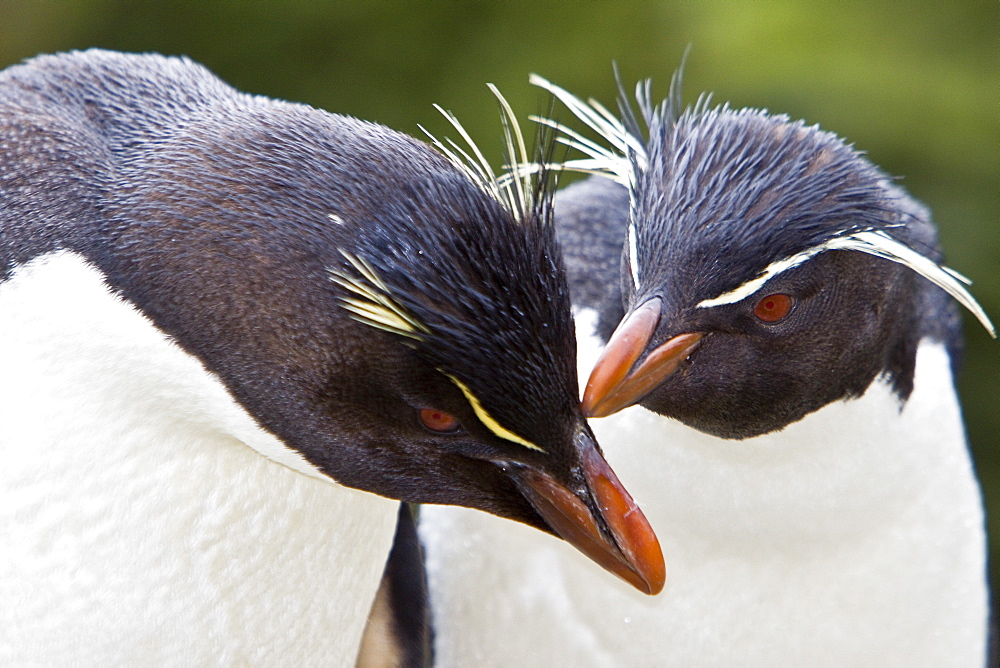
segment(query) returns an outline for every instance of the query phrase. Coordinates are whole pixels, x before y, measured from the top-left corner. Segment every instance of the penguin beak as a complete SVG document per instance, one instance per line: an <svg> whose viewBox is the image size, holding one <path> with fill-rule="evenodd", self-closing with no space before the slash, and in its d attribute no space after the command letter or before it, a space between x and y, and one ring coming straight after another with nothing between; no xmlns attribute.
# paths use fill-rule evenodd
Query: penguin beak
<svg viewBox="0 0 1000 668"><path fill-rule="evenodd" d="M664 586L666 573L661 549L657 537L643 514L597 449L592 437L582 431L577 443L581 454L581 468L586 490L579 490L584 498L541 471L531 468L520 469L513 476L522 493L555 533L607 570L617 575L648 595L658 594Z"/></svg>
<svg viewBox="0 0 1000 668"><path fill-rule="evenodd" d="M582 402L583 414L590 418L605 417L640 401L666 379L695 348L702 337L701 333L686 333L675 336L653 350L636 366L636 361L647 348L660 320L661 300L654 297L632 311L616 329L594 367L586 385Z"/></svg>

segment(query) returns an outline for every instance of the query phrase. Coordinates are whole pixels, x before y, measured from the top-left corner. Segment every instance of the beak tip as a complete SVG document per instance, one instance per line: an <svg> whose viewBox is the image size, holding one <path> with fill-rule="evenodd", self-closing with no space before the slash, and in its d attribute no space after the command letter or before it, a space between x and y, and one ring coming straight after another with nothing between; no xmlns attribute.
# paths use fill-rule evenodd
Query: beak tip
<svg viewBox="0 0 1000 668"><path fill-rule="evenodd" d="M591 450L584 459L584 467L589 485L606 524L614 538L618 560L610 569L647 595L655 595L661 591L665 583L666 571L661 548L657 537L645 516L625 489L607 463L596 451Z"/></svg>
<svg viewBox="0 0 1000 668"><path fill-rule="evenodd" d="M598 511L593 511L573 492L546 474L535 470L522 471L515 479L528 500L553 531L598 564L646 594L654 595L663 589L665 578L665 565L658 540L647 520L620 483L596 449L584 454L584 471ZM607 528L602 530L598 522Z"/></svg>
<svg viewBox="0 0 1000 668"><path fill-rule="evenodd" d="M655 596L661 592L665 584L665 578L657 581L646 582L646 587L640 591L645 594L651 596Z"/></svg>
<svg viewBox="0 0 1000 668"><path fill-rule="evenodd" d="M594 393L586 393L581 403L581 411L584 417L589 419L594 418L602 418L610 416L622 409L628 407L629 404L621 405L614 401L614 397L605 395L595 397Z"/></svg>
<svg viewBox="0 0 1000 668"><path fill-rule="evenodd" d="M629 569L621 569L614 571L619 577L630 584L643 594L650 596L654 596L662 592L666 581L666 571L665 564L657 542L654 554L652 550L646 553L646 558L641 560L632 559Z"/></svg>
<svg viewBox="0 0 1000 668"><path fill-rule="evenodd" d="M660 552L658 563L653 565L652 571L647 573L644 579L646 586L642 593L652 596L659 594L663 590L666 580L666 567Z"/></svg>

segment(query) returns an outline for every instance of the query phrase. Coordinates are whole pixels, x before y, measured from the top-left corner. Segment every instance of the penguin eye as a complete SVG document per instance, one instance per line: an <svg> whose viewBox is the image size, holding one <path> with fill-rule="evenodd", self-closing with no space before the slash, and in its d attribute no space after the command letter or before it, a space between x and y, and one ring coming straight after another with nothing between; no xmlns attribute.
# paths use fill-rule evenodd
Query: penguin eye
<svg viewBox="0 0 1000 668"><path fill-rule="evenodd" d="M425 409L419 409L419 417L422 424L428 429L434 432L441 433L451 433L457 431L461 426L459 420L449 413L435 409Z"/></svg>
<svg viewBox="0 0 1000 668"><path fill-rule="evenodd" d="M754 315L760 320L767 323L775 323L785 318L791 310L794 303L793 299L789 295L777 293L763 297L754 308Z"/></svg>

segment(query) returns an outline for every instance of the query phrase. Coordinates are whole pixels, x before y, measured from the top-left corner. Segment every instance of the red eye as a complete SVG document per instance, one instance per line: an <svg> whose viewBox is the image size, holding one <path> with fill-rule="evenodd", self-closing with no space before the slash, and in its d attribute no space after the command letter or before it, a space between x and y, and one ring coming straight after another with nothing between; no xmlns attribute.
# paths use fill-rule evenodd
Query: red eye
<svg viewBox="0 0 1000 668"><path fill-rule="evenodd" d="M775 323L785 318L791 310L794 302L790 296L783 294L774 294L763 297L754 308L754 315L763 322L770 323Z"/></svg>
<svg viewBox="0 0 1000 668"><path fill-rule="evenodd" d="M444 433L456 431L460 425L459 420L449 413L435 409L421 409L419 412L419 417L422 424L427 428L435 432Z"/></svg>

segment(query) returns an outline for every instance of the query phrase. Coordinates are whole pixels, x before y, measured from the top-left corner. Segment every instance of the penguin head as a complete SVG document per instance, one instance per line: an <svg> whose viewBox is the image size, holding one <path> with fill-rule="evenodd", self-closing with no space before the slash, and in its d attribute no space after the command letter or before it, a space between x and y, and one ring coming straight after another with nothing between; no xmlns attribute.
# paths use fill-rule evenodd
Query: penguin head
<svg viewBox="0 0 1000 668"><path fill-rule="evenodd" d="M992 325L964 287L960 276L943 266L928 213L857 152L833 134L763 111L708 106L707 98L678 115L679 76L667 101L657 106L650 100L648 83L638 87L637 97L647 132L640 131L636 115L622 95L623 122L609 121L563 90L537 77L536 82L552 91L613 145L607 150L574 143L591 154L585 166L598 168L628 188L629 220L622 258L622 293L625 315L591 374L584 396L584 409L590 416L604 416L636 403L705 432L725 438L745 438L778 430L831 402L862 395L875 378L885 376L903 401L912 389L917 342L930 333L922 319L928 309L954 322L953 306L939 306L939 286L972 310L992 333Z"/></svg>
<svg viewBox="0 0 1000 668"><path fill-rule="evenodd" d="M353 442L364 450L362 476L365 487L408 501L467 505L555 532L648 594L662 588L662 561L647 521L630 518L635 505L604 460L577 401L576 348L565 273L554 236L549 179L518 175L505 183L468 168L470 164L437 141L450 160L446 165L428 166L426 173L378 204L365 233L340 247L340 262L328 268L331 282L341 289L339 303L355 330L353 336L371 350L354 361L368 370L350 375L364 379L343 396L368 416L353 425ZM367 475L374 464L378 475Z"/></svg>
<svg viewBox="0 0 1000 668"><path fill-rule="evenodd" d="M59 108L59 115L25 113L13 120L29 143L51 137L72 139L57 167L73 172L66 188L44 183L46 152L21 151L40 187L19 189L11 206L30 224L3 249L19 262L57 246L83 255L103 272L110 286L221 380L236 400L310 470L344 485L409 502L459 504L521 521L565 538L597 562L649 594L658 592L665 581L662 554L647 522L604 459L579 407L574 338L566 282L551 222L549 188L542 179L497 180L485 163L470 163L439 141L440 150L378 125L294 104L239 93L189 60L90 51L41 58L6 71L4 84L23 110ZM508 128L511 150L524 142ZM61 215L39 216L45 207Z"/></svg>

